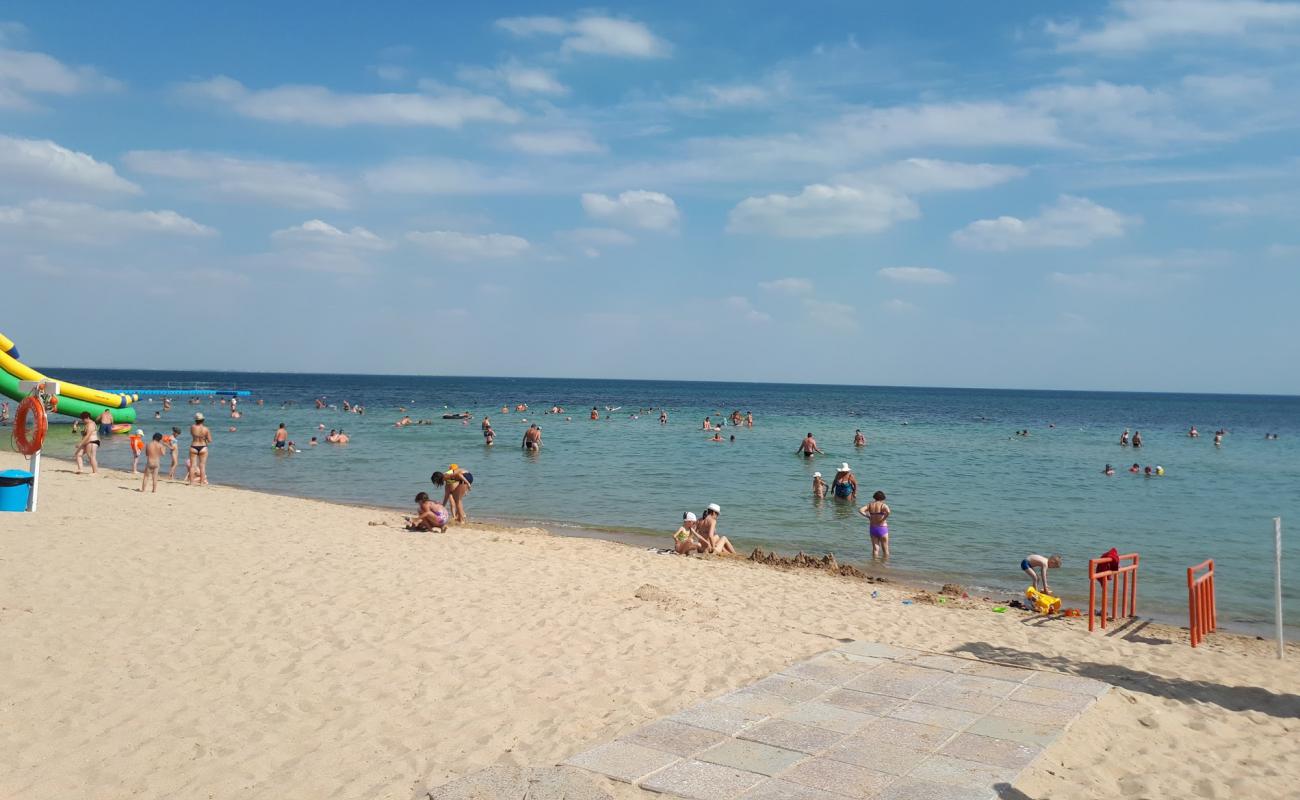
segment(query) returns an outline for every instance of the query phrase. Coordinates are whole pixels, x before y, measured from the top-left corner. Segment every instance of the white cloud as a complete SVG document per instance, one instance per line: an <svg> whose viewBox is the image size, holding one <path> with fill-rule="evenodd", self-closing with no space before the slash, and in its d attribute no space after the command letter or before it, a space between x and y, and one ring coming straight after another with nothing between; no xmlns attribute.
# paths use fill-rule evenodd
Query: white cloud
<svg viewBox="0 0 1300 800"><path fill-rule="evenodd" d="M916 310L916 305L898 298L893 298L883 304L884 309L892 313L910 313Z"/></svg>
<svg viewBox="0 0 1300 800"><path fill-rule="evenodd" d="M1084 247L1098 240L1120 236L1140 220L1125 216L1114 210L1097 204L1085 198L1061 195L1053 206L1044 207L1039 216L1027 219L1009 216L975 221L951 235L954 242L966 248L999 251L1021 248L1046 247Z"/></svg>
<svg viewBox="0 0 1300 800"><path fill-rule="evenodd" d="M569 93L569 88L559 81L552 71L537 67L526 66L515 62L508 62L496 67L462 67L457 72L457 78L462 81L485 87L504 85L512 92L518 94L538 94L552 96L561 96Z"/></svg>
<svg viewBox="0 0 1300 800"><path fill-rule="evenodd" d="M1183 87L1199 99L1210 99L1221 102L1232 102L1253 101L1259 97L1269 95L1273 90L1273 83L1268 77L1259 75L1237 74L1225 74L1221 75L1187 75L1182 80Z"/></svg>
<svg viewBox="0 0 1300 800"><path fill-rule="evenodd" d="M668 230L675 226L679 218L679 211L672 198L662 193L643 190L622 191L616 198L596 193L584 193L581 197L581 203L588 216L615 224L653 230Z"/></svg>
<svg viewBox="0 0 1300 800"><path fill-rule="evenodd" d="M604 146L595 140L588 132L579 130L557 130L553 131L523 132L510 135L506 141L510 148L522 152L535 155L554 156L601 153L605 151Z"/></svg>
<svg viewBox="0 0 1300 800"><path fill-rule="evenodd" d="M148 211L132 211L108 209L89 204L48 200L35 200L18 206L0 206L0 226L13 226L19 230L90 242L128 238L134 235L160 234L187 237L208 237L217 235L216 230L170 210Z"/></svg>
<svg viewBox="0 0 1300 800"><path fill-rule="evenodd" d="M23 139L0 135L0 182L12 186L18 185L25 189L42 189L55 188L131 194L138 194L141 190L137 185L119 176L113 166L98 161L86 153L70 150L50 140Z"/></svg>
<svg viewBox="0 0 1300 800"><path fill-rule="evenodd" d="M812 294L814 287L810 280L799 278L791 277L762 282L758 283L759 288L767 291L790 295L803 295Z"/></svg>
<svg viewBox="0 0 1300 800"><path fill-rule="evenodd" d="M636 240L631 236L622 230L610 228L580 228L567 231L561 231L556 234L557 238L570 243L580 248L586 257L595 258L602 254L601 248L607 247L624 246L634 244Z"/></svg>
<svg viewBox="0 0 1300 800"><path fill-rule="evenodd" d="M882 277L895 282L931 285L942 285L954 283L955 278L949 273L935 268L923 267L889 267L880 269L877 274Z"/></svg>
<svg viewBox="0 0 1300 800"><path fill-rule="evenodd" d="M529 178L488 173L481 166L469 161L446 159L407 158L395 160L366 171L362 179L372 191L386 193L440 195L470 195L518 193L535 189L537 185Z"/></svg>
<svg viewBox="0 0 1300 800"><path fill-rule="evenodd" d="M444 87L421 93L379 93L375 94L339 93L322 86L306 85L287 85L265 90L253 90L228 77L220 76L207 80L182 85L183 94L227 107L241 116L267 121L334 127L358 125L423 126L455 129L472 122L515 123L523 116L496 98Z"/></svg>
<svg viewBox="0 0 1300 800"><path fill-rule="evenodd" d="M1136 142L1151 145L1168 142L1209 140L1223 136L1206 130L1180 117L1177 99L1167 91L1129 84L1120 84L1098 81L1091 84L1069 84L1041 87L1026 92L1021 100L1023 104L1061 122L1074 139L1098 142Z"/></svg>
<svg viewBox="0 0 1300 800"><path fill-rule="evenodd" d="M670 108L681 111L705 111L727 109L753 108L767 104L773 97L773 91L767 87L756 84L704 84L686 93L670 96L664 101Z"/></svg>
<svg viewBox="0 0 1300 800"><path fill-rule="evenodd" d="M771 316L765 312L760 311L754 307L748 298L741 296L730 296L723 299L723 305L747 321L754 323L763 324L771 322Z"/></svg>
<svg viewBox="0 0 1300 800"><path fill-rule="evenodd" d="M821 301L808 298L803 301L805 313L810 323L819 328L823 328L836 333L852 334L858 330L859 326L856 309L847 304L830 301Z"/></svg>
<svg viewBox="0 0 1300 800"><path fill-rule="evenodd" d="M671 52L671 45L654 34L645 24L632 20L596 15L585 15L572 20L543 16L506 18L495 21L497 26L518 37L562 36L561 51L565 53L577 53L643 59L667 57Z"/></svg>
<svg viewBox="0 0 1300 800"><path fill-rule="evenodd" d="M527 240L516 235L494 233L484 234L473 234L449 231L410 232L405 237L442 260L461 262L511 259L527 253L532 247Z"/></svg>
<svg viewBox="0 0 1300 800"><path fill-rule="evenodd" d="M891 227L895 222L919 217L919 211L914 201L897 191L881 186L850 187L815 184L804 187L801 193L793 196L777 194L746 198L730 212L727 230L733 233L754 233L797 238L816 238L832 236L877 233Z"/></svg>
<svg viewBox="0 0 1300 800"><path fill-rule="evenodd" d="M984 163L967 163L921 158L910 158L881 166L865 172L837 178L835 182L851 185L861 182L885 184L910 194L947 191L972 190L991 187L1027 175L1027 170L1016 166Z"/></svg>
<svg viewBox="0 0 1300 800"><path fill-rule="evenodd" d="M1108 14L1099 27L1085 28L1076 22L1048 24L1047 31L1058 39L1058 48L1064 51L1087 51L1119 55L1144 53L1158 46L1217 40L1233 40L1246 45L1272 42L1269 35L1300 24L1300 4L1251 0L1114 0Z"/></svg>
<svg viewBox="0 0 1300 800"><path fill-rule="evenodd" d="M103 75L94 68L69 66L45 53L8 49L0 46L0 108L23 110L35 107L28 94L72 95L100 91L113 91L121 88L122 83ZM11 37L7 34L0 44Z"/></svg>
<svg viewBox="0 0 1300 800"><path fill-rule="evenodd" d="M122 160L133 171L158 177L193 182L203 190L233 200L263 202L290 208L319 208L340 209L349 207L350 188L343 181L319 172L308 165L285 161L244 159L220 154L179 150L146 150L128 152Z"/></svg>
<svg viewBox="0 0 1300 800"><path fill-rule="evenodd" d="M343 248L365 250L388 250L392 245L364 227L354 227L348 231L344 231L319 219L313 219L296 226L272 232L272 240L280 244L295 245L307 245L315 247Z"/></svg>

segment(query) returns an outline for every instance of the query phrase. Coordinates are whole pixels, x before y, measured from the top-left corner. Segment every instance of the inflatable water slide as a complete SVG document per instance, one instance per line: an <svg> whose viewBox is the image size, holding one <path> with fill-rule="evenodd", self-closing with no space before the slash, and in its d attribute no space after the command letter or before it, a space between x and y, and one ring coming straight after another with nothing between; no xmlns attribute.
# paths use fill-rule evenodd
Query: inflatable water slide
<svg viewBox="0 0 1300 800"><path fill-rule="evenodd" d="M97 390L62 381L42 374L19 361L19 352L13 341L0 334L0 394L15 400L23 400L27 395L18 388L21 380L37 381L48 380L59 382L59 390L55 412L71 417L79 417L82 412L89 412L96 421L106 408L111 412L114 423L133 423L136 418L136 410L130 406L138 398L134 395L116 394Z"/></svg>

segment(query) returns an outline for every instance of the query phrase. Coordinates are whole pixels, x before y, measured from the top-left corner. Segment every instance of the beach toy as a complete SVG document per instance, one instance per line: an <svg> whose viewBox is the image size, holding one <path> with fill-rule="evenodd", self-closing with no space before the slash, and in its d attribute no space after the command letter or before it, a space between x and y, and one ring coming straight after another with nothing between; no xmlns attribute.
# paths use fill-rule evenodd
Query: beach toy
<svg viewBox="0 0 1300 800"><path fill-rule="evenodd" d="M910 600L905 600L901 601L903 605L912 605L914 601Z"/></svg>
<svg viewBox="0 0 1300 800"><path fill-rule="evenodd" d="M1006 606L994 606L991 610L995 613L1004 613L1008 610Z"/></svg>
<svg viewBox="0 0 1300 800"><path fill-rule="evenodd" d="M1030 601L1037 612L1041 614L1048 614L1060 611L1062 602L1059 598L1039 592L1035 587L1031 586L1026 589L1025 594L1026 598Z"/></svg>

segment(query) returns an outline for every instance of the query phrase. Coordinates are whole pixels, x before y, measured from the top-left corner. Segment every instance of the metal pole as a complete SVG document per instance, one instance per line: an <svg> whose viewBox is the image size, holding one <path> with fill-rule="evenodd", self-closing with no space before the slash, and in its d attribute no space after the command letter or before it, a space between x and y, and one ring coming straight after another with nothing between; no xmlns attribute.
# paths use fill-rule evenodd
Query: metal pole
<svg viewBox="0 0 1300 800"><path fill-rule="evenodd" d="M1281 560L1282 556L1281 531L1281 518L1277 516L1274 520L1275 534L1275 614L1276 634L1279 660L1284 659L1283 611L1282 596L1282 583Z"/></svg>
<svg viewBox="0 0 1300 800"><path fill-rule="evenodd" d="M37 508L39 479L40 459L41 451L37 450L31 457L30 462L31 471L33 475L33 480L29 497L28 512L35 512Z"/></svg>

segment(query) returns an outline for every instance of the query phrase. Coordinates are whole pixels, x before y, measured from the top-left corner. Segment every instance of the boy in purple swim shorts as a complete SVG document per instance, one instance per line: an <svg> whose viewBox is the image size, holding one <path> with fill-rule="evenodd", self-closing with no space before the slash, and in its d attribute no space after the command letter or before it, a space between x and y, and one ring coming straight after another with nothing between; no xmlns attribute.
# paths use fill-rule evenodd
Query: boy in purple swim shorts
<svg viewBox="0 0 1300 800"><path fill-rule="evenodd" d="M871 502L859 509L859 513L868 519L873 559L877 557L878 551L882 559L887 559L889 555L889 533L887 521L891 513L889 506L885 502L886 496L883 491L876 491Z"/></svg>

